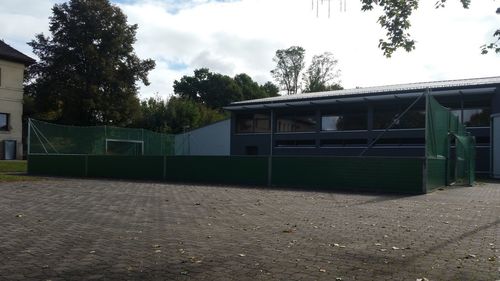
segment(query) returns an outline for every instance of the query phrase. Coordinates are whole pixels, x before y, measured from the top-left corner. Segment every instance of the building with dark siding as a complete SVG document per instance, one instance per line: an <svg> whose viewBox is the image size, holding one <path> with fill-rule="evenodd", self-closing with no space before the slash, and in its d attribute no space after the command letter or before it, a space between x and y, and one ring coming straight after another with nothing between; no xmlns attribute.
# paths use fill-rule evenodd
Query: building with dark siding
<svg viewBox="0 0 500 281"><path fill-rule="evenodd" d="M450 108L476 140L476 172L484 174L491 174L491 116L500 113L500 77L442 81L361 88L315 93L309 93L235 102L225 108L231 111L231 155L321 155L344 156L425 156L425 98L420 97L426 90L444 106ZM400 116L412 103L416 104L405 114ZM397 120L393 127L386 130L393 120Z"/></svg>

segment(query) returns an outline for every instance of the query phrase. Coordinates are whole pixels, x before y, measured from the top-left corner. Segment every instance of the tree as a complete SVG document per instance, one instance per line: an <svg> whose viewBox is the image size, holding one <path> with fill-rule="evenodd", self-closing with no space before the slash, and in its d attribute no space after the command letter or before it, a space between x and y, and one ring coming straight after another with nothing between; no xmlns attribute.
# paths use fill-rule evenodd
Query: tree
<svg viewBox="0 0 500 281"><path fill-rule="evenodd" d="M342 88L339 84L339 82L334 80L338 79L340 75L340 70L337 69L338 61L334 58L333 54L329 52L322 53L324 54L314 56L310 65L307 69L303 77L304 82L305 86L304 92L319 92L328 90L333 88L334 89Z"/></svg>
<svg viewBox="0 0 500 281"><path fill-rule="evenodd" d="M173 97L168 101L167 110L167 118L171 133L180 133L188 129L193 129L227 118L227 116L215 110L209 108L202 104L196 102L190 99L177 97Z"/></svg>
<svg viewBox="0 0 500 281"><path fill-rule="evenodd" d="M272 83L272 82L269 81L259 87L266 93L267 97L272 97L279 96L279 87Z"/></svg>
<svg viewBox="0 0 500 281"><path fill-rule="evenodd" d="M141 117L134 122L134 127L137 127L151 130L157 132L170 132L171 129L169 125L170 123L168 119L168 107L167 109L168 102L157 95L156 97L150 97L149 99L141 101L140 107L141 111Z"/></svg>
<svg viewBox="0 0 500 281"><path fill-rule="evenodd" d="M261 86L245 73L239 74L232 78L226 75L211 72L206 68L194 70L194 76L184 76L179 80L174 81L174 93L180 97L185 99L189 99L195 102L203 104L210 108L221 111L223 107L228 105L232 102L244 100L268 97L277 93L273 93L272 83Z"/></svg>
<svg viewBox="0 0 500 281"><path fill-rule="evenodd" d="M300 86L299 81L300 74L304 67L304 59L305 51L302 47L298 46L293 46L286 49L281 49L277 50L275 56L273 60L276 64L276 68L270 72L274 78L283 89L287 91L287 95L297 94Z"/></svg>
<svg viewBox="0 0 500 281"><path fill-rule="evenodd" d="M257 82L253 81L251 77L244 73L235 75L234 80L241 90L243 100L257 99L262 98L268 97L267 91L266 93L263 88L261 88Z"/></svg>
<svg viewBox="0 0 500 281"><path fill-rule="evenodd" d="M361 0L363 12L373 10L375 6L380 6L383 10L383 14L379 17L378 22L386 31L386 39L379 39L379 48L383 51L385 56L390 57L396 50L401 48L408 52L412 51L415 47L415 42L407 31L411 27L411 23L409 19L413 12L418 8L419 0L406 0L408 1L392 0L383 1L375 0ZM484 54L491 50L500 53L500 29L497 29L492 36L496 38L495 42L481 46L482 52ZM469 8L471 0L459 0L465 9ZM435 7L440 8L444 7L446 0L437 0Z"/></svg>
<svg viewBox="0 0 500 281"><path fill-rule="evenodd" d="M147 73L155 67L153 59L141 60L135 55L133 45L136 40L137 25L128 25L126 17L120 9L106 0L71 0L66 3L54 5L50 19L49 27L52 37L47 37L39 33L29 44L40 60L28 69L30 81L26 92L34 98L40 114L51 112L55 121L62 123L84 125L106 124L127 125L140 113L136 81L142 81L145 85L149 84Z"/></svg>
<svg viewBox="0 0 500 281"><path fill-rule="evenodd" d="M194 70L194 76L184 76L178 81L174 81L174 93L183 98L190 99L193 101L201 103L213 109L220 109L225 106L234 101L242 100L242 95L241 90L234 80L229 76L211 72L205 68Z"/></svg>

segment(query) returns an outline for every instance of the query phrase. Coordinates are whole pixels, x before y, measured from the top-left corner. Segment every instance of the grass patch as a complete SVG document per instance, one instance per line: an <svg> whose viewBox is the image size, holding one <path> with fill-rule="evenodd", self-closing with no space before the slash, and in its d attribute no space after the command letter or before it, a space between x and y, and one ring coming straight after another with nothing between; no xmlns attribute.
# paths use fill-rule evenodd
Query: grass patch
<svg viewBox="0 0 500 281"><path fill-rule="evenodd" d="M33 181L40 180L40 178L29 176L24 175L8 174L0 173L0 182L7 182L26 181Z"/></svg>
<svg viewBox="0 0 500 281"><path fill-rule="evenodd" d="M0 173L11 172L22 173L26 173L27 171L27 161L23 160L1 160L0 163Z"/></svg>
<svg viewBox="0 0 500 281"><path fill-rule="evenodd" d="M4 182L27 181L31 181L40 180L40 178L29 176L26 175L27 171L27 161L23 160L0 160L0 182Z"/></svg>

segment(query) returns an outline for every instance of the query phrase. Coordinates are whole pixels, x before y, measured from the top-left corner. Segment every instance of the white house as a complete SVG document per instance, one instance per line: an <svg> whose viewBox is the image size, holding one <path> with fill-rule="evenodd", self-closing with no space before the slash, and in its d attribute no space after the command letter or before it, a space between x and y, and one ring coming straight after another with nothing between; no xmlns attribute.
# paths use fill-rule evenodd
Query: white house
<svg viewBox="0 0 500 281"><path fill-rule="evenodd" d="M36 61L13 48L0 39L0 159L22 159L23 153L22 132L23 96L23 79L25 67Z"/></svg>

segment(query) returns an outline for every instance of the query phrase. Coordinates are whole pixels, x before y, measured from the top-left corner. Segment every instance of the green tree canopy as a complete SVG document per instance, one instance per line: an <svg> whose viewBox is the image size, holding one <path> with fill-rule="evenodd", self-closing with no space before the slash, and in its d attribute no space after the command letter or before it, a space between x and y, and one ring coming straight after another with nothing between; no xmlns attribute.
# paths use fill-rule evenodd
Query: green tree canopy
<svg viewBox="0 0 500 281"><path fill-rule="evenodd" d="M279 87L277 86L273 83L269 81L259 87L265 92L268 97L272 97L279 96Z"/></svg>
<svg viewBox="0 0 500 281"><path fill-rule="evenodd" d="M342 89L339 83L338 79L340 75L340 71L337 66L338 62L330 52L325 52L324 54L318 55L313 56L312 61L305 73L303 77L304 83L305 85L304 92L318 92L330 90Z"/></svg>
<svg viewBox="0 0 500 281"><path fill-rule="evenodd" d="M271 70L271 74L278 83L287 93L287 95L297 94L300 87L300 82L299 80L300 74L304 67L304 61L305 51L302 47L298 46L292 46L287 49L281 49L277 50L275 56L273 60L276 64L275 69Z"/></svg>
<svg viewBox="0 0 500 281"><path fill-rule="evenodd" d="M133 45L135 41L137 25L128 25L126 17L119 7L113 5L107 0L70 0L69 2L55 5L52 10L49 27L52 36L37 35L29 44L40 60L28 69L29 81L26 92L35 99L38 113L43 116L51 116L56 122L83 125L105 124L128 125L140 113L136 82L141 81L146 85L150 84L147 78L148 72L156 66L153 60L140 60L134 52Z"/></svg>
<svg viewBox="0 0 500 281"><path fill-rule="evenodd" d="M196 102L190 99L177 97L173 97L169 99L167 107L167 121L169 125L171 133L181 133L184 131L197 128L227 118L227 115L219 112L219 111L209 108L202 104Z"/></svg>
<svg viewBox="0 0 500 281"><path fill-rule="evenodd" d="M174 93L182 98L191 100L205 105L210 108L220 110L224 107L235 101L268 97L274 94L272 86L272 83L261 86L257 83L249 76L243 73L237 75L233 78L226 75L211 72L206 68L202 68L194 71L194 76L184 76L179 80L174 81Z"/></svg>

